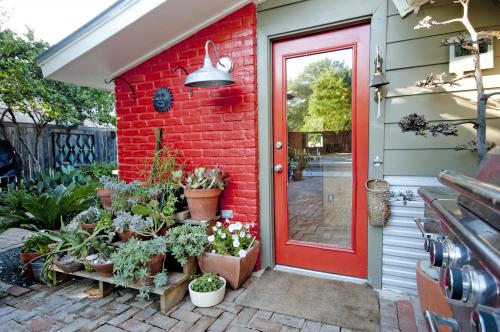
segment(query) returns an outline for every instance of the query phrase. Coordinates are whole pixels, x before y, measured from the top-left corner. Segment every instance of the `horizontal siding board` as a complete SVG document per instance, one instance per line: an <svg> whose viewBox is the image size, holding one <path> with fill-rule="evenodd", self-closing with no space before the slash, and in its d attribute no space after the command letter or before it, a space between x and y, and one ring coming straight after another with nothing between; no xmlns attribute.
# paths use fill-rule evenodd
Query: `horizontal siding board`
<svg viewBox="0 0 500 332"><path fill-rule="evenodd" d="M402 117L410 114L417 113L424 116L429 121L442 121L451 120L474 119L477 113L475 101L477 97L477 93L474 89L473 91L446 93L439 93L407 96L395 97L386 99L385 104L385 123L398 123ZM487 117L490 118L500 117L500 98L491 97L488 102ZM488 89L487 93L495 91L498 89ZM497 43L500 44L500 39Z"/></svg>
<svg viewBox="0 0 500 332"><path fill-rule="evenodd" d="M441 186L440 182L438 181L436 177L432 176L427 177L421 176L385 176L384 178L390 185L391 191L398 186L403 187L410 187L431 186ZM411 203L413 202L408 202Z"/></svg>
<svg viewBox="0 0 500 332"><path fill-rule="evenodd" d="M421 236L421 233L416 228L414 229L407 227L403 228L399 227L392 227L388 226L390 227L385 227L383 232L384 236L392 236L400 238L400 239L405 238L417 238Z"/></svg>
<svg viewBox="0 0 500 332"><path fill-rule="evenodd" d="M407 268L411 269L415 269L416 267L417 262L422 259L410 258L404 258L387 254L388 255L384 255L383 260L383 266L390 266Z"/></svg>
<svg viewBox="0 0 500 332"><path fill-rule="evenodd" d="M415 268L407 268L399 267L385 266L383 269L384 275L398 277L406 278L409 280L416 280L416 273Z"/></svg>
<svg viewBox="0 0 500 332"><path fill-rule="evenodd" d="M398 41L424 37L441 34L446 34L459 31L464 27L459 23L436 26L429 29L422 29L416 30L413 28L423 17L430 16L440 21L444 21L452 18L461 17L463 14L462 6L458 4L452 4L443 6L427 5L419 11L418 15L414 15L410 14L403 19L399 16L392 16L388 17L387 34L387 42L390 43ZM470 1L469 16L472 24L478 29L499 24L500 7L495 5L493 1ZM442 3L440 1L435 4ZM389 0L390 4L393 1Z"/></svg>
<svg viewBox="0 0 500 332"><path fill-rule="evenodd" d="M429 255L422 249L421 251L417 251L412 249L403 247L391 246L388 245L383 247L383 253L389 255L393 256L397 256L406 258L419 259L423 259L427 257Z"/></svg>
<svg viewBox="0 0 500 332"><path fill-rule="evenodd" d="M423 94L442 92L467 91L475 89L475 80L472 78L468 78L461 80L459 85L453 86L445 86L431 89L427 88L420 88L416 86L416 82L422 80L430 74L448 72L448 64L439 64L419 67L391 70L386 71L386 76L390 83L388 86L387 97L388 98L399 96ZM500 57L495 55L494 64L495 68L483 70L483 82L485 88L494 88L500 86Z"/></svg>
<svg viewBox="0 0 500 332"><path fill-rule="evenodd" d="M411 150L385 150L384 155L384 173L387 175L411 175L416 176L420 175L425 176L437 176L439 172L445 169L452 169L470 176L474 175L477 164L477 155L468 151L442 150L438 150L432 149L429 145L429 149Z"/></svg>
<svg viewBox="0 0 500 332"><path fill-rule="evenodd" d="M414 238L402 237L397 235L393 235L384 232L384 236L383 245L394 246L405 248L421 250L423 246L423 239L421 238ZM396 228L398 227L394 227L392 228Z"/></svg>
<svg viewBox="0 0 500 332"><path fill-rule="evenodd" d="M427 149L431 147L435 149L453 149L459 144L464 144L473 140L476 140L477 131L474 129L472 124L464 124L457 126L458 132L458 136L437 136L435 137L431 135L424 136L416 135L413 133L403 133L398 124L389 124L385 126L385 149ZM487 141L500 144L500 118L487 119ZM446 122L450 124L454 122Z"/></svg>
<svg viewBox="0 0 500 332"><path fill-rule="evenodd" d="M426 4L420 8L419 13L422 13L422 11L428 8L435 8L444 6L448 6L452 4L453 4L453 0L441 0L437 2L436 1L434 5ZM398 15L399 18L399 14L392 0L387 0L388 2L388 6L387 15L390 16ZM407 19L411 15L411 13L404 17L403 19Z"/></svg>

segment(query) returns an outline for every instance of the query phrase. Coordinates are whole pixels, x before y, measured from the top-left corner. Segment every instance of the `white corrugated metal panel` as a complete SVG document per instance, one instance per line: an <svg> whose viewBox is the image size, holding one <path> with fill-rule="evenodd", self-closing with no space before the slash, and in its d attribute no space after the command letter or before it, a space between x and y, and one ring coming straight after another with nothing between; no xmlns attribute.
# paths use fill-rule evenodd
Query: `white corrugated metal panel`
<svg viewBox="0 0 500 332"><path fill-rule="evenodd" d="M442 185L433 177L399 176L388 176L384 179L389 182L391 190L397 192L405 192L409 190L413 191L417 199L414 201L409 201L406 205L401 201L392 201L390 204L391 216L388 224L384 227L383 234L383 251L382 288L401 292L417 294L415 278L415 271L418 260L427 258L428 254L423 249L423 241L420 232L414 222L414 217L423 217L424 213L424 203L417 193L418 188L422 186L438 186Z"/></svg>

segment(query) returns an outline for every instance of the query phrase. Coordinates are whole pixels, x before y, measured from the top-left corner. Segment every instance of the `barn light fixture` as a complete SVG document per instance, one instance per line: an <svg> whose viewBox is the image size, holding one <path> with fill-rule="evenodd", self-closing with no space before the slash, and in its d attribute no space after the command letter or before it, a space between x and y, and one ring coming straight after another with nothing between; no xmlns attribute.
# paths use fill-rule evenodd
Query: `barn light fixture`
<svg viewBox="0 0 500 332"><path fill-rule="evenodd" d="M219 58L216 46L213 41L207 40L205 47L205 54L203 67L188 75L185 81L184 85L188 87L215 87L229 85L235 82L230 72L233 70L233 61L228 57ZM210 44L213 46L216 58L216 66L215 68L210 57L208 48Z"/></svg>
<svg viewBox="0 0 500 332"><path fill-rule="evenodd" d="M382 97L382 87L390 83L386 78L382 71L382 66L383 60L379 54L379 48L377 45L377 53L375 61L375 73L374 73L369 87L375 88L375 94L374 99L378 106L377 118L380 118L381 113L380 108L381 101Z"/></svg>

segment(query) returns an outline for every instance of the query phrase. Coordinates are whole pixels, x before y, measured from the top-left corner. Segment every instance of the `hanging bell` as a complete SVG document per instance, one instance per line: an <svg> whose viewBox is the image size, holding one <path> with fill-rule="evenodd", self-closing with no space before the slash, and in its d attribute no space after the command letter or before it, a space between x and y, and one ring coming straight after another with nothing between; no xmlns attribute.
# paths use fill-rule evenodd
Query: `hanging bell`
<svg viewBox="0 0 500 332"><path fill-rule="evenodd" d="M390 83L382 72L380 67L377 67L377 68L373 76L369 87L379 88L384 85L386 85Z"/></svg>

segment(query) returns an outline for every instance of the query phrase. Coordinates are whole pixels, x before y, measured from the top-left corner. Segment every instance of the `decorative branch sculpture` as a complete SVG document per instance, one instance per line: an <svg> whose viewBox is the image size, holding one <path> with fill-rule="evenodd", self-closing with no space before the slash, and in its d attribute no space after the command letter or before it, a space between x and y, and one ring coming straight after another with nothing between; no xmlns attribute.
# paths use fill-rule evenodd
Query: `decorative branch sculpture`
<svg viewBox="0 0 500 332"><path fill-rule="evenodd" d="M457 126L466 123L473 123L477 133L476 141L469 142L465 144L458 145L455 149L460 150L477 151L480 162L484 157L488 150L494 147L494 143L486 143L486 107L489 98L495 95L500 95L500 91L491 93L485 94L480 62L480 45L491 41L491 37L500 39L500 31L487 31L477 32L471 23L468 16L470 0L457 0L453 2L460 4L463 8L463 16L445 21L439 22L428 16L422 19L413 29L430 28L434 26L456 23L460 23L465 27L467 34L462 33L456 38L449 38L440 43L444 46L456 45L470 51L473 56L475 72L450 78L445 73L437 74L431 73L428 77L416 84L418 87L429 88L433 88L447 85L451 86L459 84L459 81L465 78L474 77L476 83L477 97L477 112L475 121L467 121L451 123L444 123L430 124L424 117L417 114L412 114L401 119L399 125L403 132L413 132L417 135L426 136L428 132L435 136L441 135L448 136L458 136Z"/></svg>

